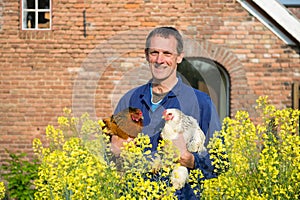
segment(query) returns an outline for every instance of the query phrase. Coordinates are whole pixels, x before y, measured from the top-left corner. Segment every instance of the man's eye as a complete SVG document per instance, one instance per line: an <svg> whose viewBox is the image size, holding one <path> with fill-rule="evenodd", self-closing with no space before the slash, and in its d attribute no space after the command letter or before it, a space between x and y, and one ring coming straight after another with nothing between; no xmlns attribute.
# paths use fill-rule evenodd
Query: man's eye
<svg viewBox="0 0 300 200"><path fill-rule="evenodd" d="M153 56L157 56L158 54L158 52L150 52L150 55Z"/></svg>
<svg viewBox="0 0 300 200"><path fill-rule="evenodd" d="M152 53L150 50L149 54L152 56L157 56L161 53L157 51L152 51ZM166 57L171 57L173 54L170 52L162 52L162 54Z"/></svg>
<svg viewBox="0 0 300 200"><path fill-rule="evenodd" d="M172 55L172 53L168 52L164 52L164 55L167 57L171 57Z"/></svg>

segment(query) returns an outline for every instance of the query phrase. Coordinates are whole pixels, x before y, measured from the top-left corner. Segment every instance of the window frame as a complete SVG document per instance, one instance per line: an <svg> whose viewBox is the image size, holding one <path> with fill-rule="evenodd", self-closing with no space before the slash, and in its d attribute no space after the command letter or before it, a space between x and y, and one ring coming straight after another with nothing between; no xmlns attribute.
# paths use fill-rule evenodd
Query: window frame
<svg viewBox="0 0 300 200"><path fill-rule="evenodd" d="M47 9L39 9L38 6L38 1L40 0L34 0L35 2L35 7L34 9L24 8L25 2L23 2L28 0L20 0L21 6L20 5L21 13L21 21L20 19L21 30L28 31L48 31L52 29L52 0L49 0L49 8ZM49 22L46 23L49 23L49 27L47 28L39 27L38 19L39 21L38 13L49 13ZM29 13L27 12L34 12L35 14L35 27L33 28L27 28L27 20L25 14L25 13Z"/></svg>

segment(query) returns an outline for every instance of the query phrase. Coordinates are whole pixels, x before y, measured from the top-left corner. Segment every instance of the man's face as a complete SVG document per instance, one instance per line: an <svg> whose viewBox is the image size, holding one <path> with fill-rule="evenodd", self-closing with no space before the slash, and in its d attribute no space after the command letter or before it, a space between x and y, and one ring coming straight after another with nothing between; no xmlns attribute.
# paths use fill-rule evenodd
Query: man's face
<svg viewBox="0 0 300 200"><path fill-rule="evenodd" d="M149 63L150 68L153 78L157 80L164 80L170 78L175 78L176 74L177 64L181 62L183 57L183 54L178 54L177 51L177 42L175 38L176 37L171 36L168 38L166 38L158 36L153 36L155 37L152 37L149 49L146 52L146 56L147 60Z"/></svg>

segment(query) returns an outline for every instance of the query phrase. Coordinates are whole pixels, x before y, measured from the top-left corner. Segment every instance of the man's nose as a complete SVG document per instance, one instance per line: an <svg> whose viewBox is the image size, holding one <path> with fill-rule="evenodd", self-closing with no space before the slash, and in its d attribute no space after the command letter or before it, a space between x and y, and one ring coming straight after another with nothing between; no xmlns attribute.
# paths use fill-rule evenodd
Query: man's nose
<svg viewBox="0 0 300 200"><path fill-rule="evenodd" d="M165 62L165 58L164 54L160 52L157 57L156 62L159 63L164 63Z"/></svg>

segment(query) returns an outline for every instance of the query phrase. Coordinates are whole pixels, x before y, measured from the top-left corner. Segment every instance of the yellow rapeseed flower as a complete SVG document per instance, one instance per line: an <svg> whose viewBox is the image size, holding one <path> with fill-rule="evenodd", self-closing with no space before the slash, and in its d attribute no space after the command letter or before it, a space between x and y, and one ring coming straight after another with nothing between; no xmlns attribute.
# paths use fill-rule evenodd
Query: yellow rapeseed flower
<svg viewBox="0 0 300 200"><path fill-rule="evenodd" d="M5 187L5 186L3 182L0 182L0 199L4 199L5 195L5 190L6 192Z"/></svg>
<svg viewBox="0 0 300 200"><path fill-rule="evenodd" d="M247 112L243 111L238 111L234 118L225 118L223 122L222 130L216 133L214 138L210 141L209 145L212 162L215 167L216 172L221 173L216 179L204 180L203 191L200 199L296 199L300 198L299 194L300 188L300 162L299 111L288 108L289 109L278 110L273 106L268 103L267 97L260 97L257 101L257 112L261 114L262 123L256 125L251 121Z"/></svg>

